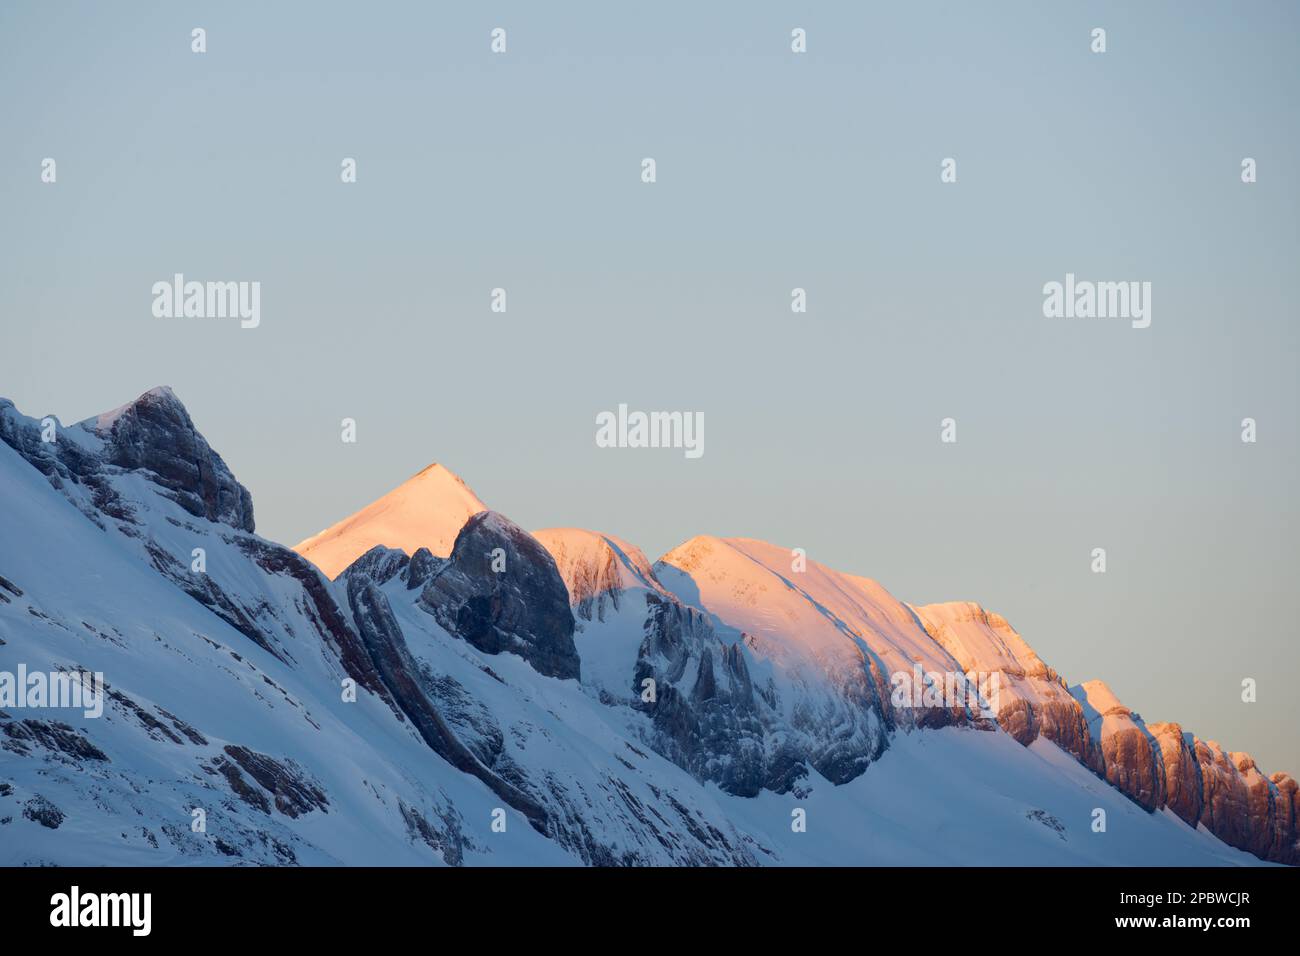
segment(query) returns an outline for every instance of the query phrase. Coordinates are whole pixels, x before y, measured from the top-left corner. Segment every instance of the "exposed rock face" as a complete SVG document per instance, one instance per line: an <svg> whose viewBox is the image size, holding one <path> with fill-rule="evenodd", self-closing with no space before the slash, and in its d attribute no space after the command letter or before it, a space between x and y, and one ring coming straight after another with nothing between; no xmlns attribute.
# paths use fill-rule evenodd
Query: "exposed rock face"
<svg viewBox="0 0 1300 956"><path fill-rule="evenodd" d="M385 685L431 749L453 766L480 779L502 799L520 811L539 832L548 832L548 819L545 811L535 800L494 773L462 742L443 717L424 685L420 670L409 654L401 628L395 619L387 599L375 584L362 575L348 576L347 589L354 620L373 662Z"/></svg>
<svg viewBox="0 0 1300 956"><path fill-rule="evenodd" d="M1245 848L1252 843L1252 823L1248 816L1248 796L1245 782L1231 758L1215 741L1203 741L1197 738L1194 745L1197 761L1201 769L1203 786L1203 816L1201 822L1229 845Z"/></svg>
<svg viewBox="0 0 1300 956"><path fill-rule="evenodd" d="M653 575L669 594L647 596L648 618L637 674L655 673L660 684L675 684L682 698L670 698L668 714L655 720L667 735L656 746L722 787L749 794L763 788L784 792L794 788L810 766L836 785L854 779L885 751L895 718L888 702L889 684L872 640L899 637L898 625L930 643L903 606L871 593L847 578L837 582L844 603L835 607L811 597L779 572L780 561L788 568L789 552L759 542L699 537L672 551L653 566ZM678 710L688 706L702 733L693 741L682 736ZM762 727L762 760L755 760L747 735ZM737 751L727 749L727 733L740 733ZM944 723L952 716L941 707L929 715ZM890 650L901 652L902 644L889 644ZM697 752L681 754L689 744ZM700 621L693 608L705 611Z"/></svg>
<svg viewBox="0 0 1300 956"><path fill-rule="evenodd" d="M1167 805L1192 827L1200 824L1229 845L1251 852L1263 859L1300 866L1300 830L1296 817L1296 781L1284 773L1266 779L1248 753L1226 753L1215 741L1206 742L1182 732L1180 725L1167 723L1151 725L1162 754Z"/></svg>
<svg viewBox="0 0 1300 956"><path fill-rule="evenodd" d="M764 789L784 793L797 788L811 766L836 783L856 777L886 746L885 720L876 680L864 668L863 651L846 641L843 650L851 663L842 692L848 696L865 689L866 707L848 706L840 695L820 696L818 687L802 694L794 685L781 692L769 666L760 687L751 675L756 637L740 634L727 641L719 636L710 615L689 605L665 588L640 550L612 536L567 528L538 531L536 537L556 559L585 642L580 648L602 662L599 668L584 663L584 682L590 680L606 703L625 702L650 717L654 730L645 738L650 747L703 781L712 782L728 793L752 797ZM824 716L823 706L842 707L845 716L828 729L817 714ZM626 661L625 670L609 663Z"/></svg>
<svg viewBox="0 0 1300 956"><path fill-rule="evenodd" d="M1228 756L1240 775L1244 790L1247 815L1250 825L1247 849L1259 856L1267 858L1285 838L1281 829L1283 822L1279 810L1277 788L1259 770L1253 758L1247 753L1233 752Z"/></svg>
<svg viewBox="0 0 1300 956"><path fill-rule="evenodd" d="M236 544L264 571L271 575L282 575L295 581L301 589L301 600L321 639L337 658L345 671L357 684L373 693L390 706L400 719L402 711L390 695L355 629L350 626L319 571L301 556L286 548L250 536L237 538Z"/></svg>
<svg viewBox="0 0 1300 956"><path fill-rule="evenodd" d="M380 545L376 545L355 560L343 573L340 577L351 575L364 575L377 584L383 584L405 571L411 559L402 551Z"/></svg>
<svg viewBox="0 0 1300 956"><path fill-rule="evenodd" d="M24 755L29 754L32 746L39 746L77 760L107 761L108 757L98 748L72 727L59 721L44 721L36 719L27 719L11 722L0 718L0 729L9 740L0 741L0 748Z"/></svg>
<svg viewBox="0 0 1300 956"><path fill-rule="evenodd" d="M1225 753L1217 743L1201 741L1174 723L1146 724L1121 703L1102 681L1090 681L1071 690L1082 704L1093 736L1100 742L1106 780L1149 811L1167 806L1190 826L1202 825L1228 844L1274 862L1300 864L1299 832L1295 820L1295 781L1283 773L1267 779L1247 753Z"/></svg>
<svg viewBox="0 0 1300 956"><path fill-rule="evenodd" d="M639 549L616 537L578 529L565 528L536 531L534 535L553 557L568 590L574 614L582 620L605 622L607 611L618 611L626 591L642 588L662 591L650 564Z"/></svg>
<svg viewBox="0 0 1300 956"><path fill-rule="evenodd" d="M234 477L221 458L198 432L184 407L168 387L148 391L134 402L99 419L94 429L107 440L106 462L123 468L144 470L191 514L227 524L247 532L254 531L253 507L250 494Z"/></svg>
<svg viewBox="0 0 1300 956"><path fill-rule="evenodd" d="M20 453L92 519L102 525L98 512L118 520L132 521L131 507L121 502L106 466L136 470L165 490L165 494L191 514L249 532L255 530L251 497L197 430L181 402L168 387L158 387L114 411L65 428L55 428L55 441L44 441L41 423L20 415L7 400L0 401L0 438Z"/></svg>
<svg viewBox="0 0 1300 956"><path fill-rule="evenodd" d="M793 759L771 774L767 765L766 732L741 646L720 643L704 614L671 598L649 593L645 598L647 609L644 638L636 665L632 689L642 710L652 718L657 735L650 741L656 750L700 779L715 782L726 791L745 796L755 796L764 786L784 793L803 771ZM645 698L652 687L652 699Z"/></svg>
<svg viewBox="0 0 1300 956"><path fill-rule="evenodd" d="M416 809L399 800L399 808L411 836L419 839L443 857L444 862L451 866L461 866L463 862L465 842L462 832L462 822L458 814L453 810L444 811L436 815L443 826L440 828L432 823Z"/></svg>
<svg viewBox="0 0 1300 956"><path fill-rule="evenodd" d="M1267 858L1300 865L1300 784L1286 773L1275 773L1269 778L1275 789L1276 818L1275 823L1273 847Z"/></svg>
<svg viewBox="0 0 1300 956"><path fill-rule="evenodd" d="M37 794L27 801L24 805L23 816L49 829L57 829L66 818L65 813L43 795Z"/></svg>
<svg viewBox="0 0 1300 956"><path fill-rule="evenodd" d="M1089 681L1071 690L1082 706L1092 738L1100 742L1106 780L1149 812L1165 806L1165 777L1161 747L1144 725L1115 696L1103 681Z"/></svg>
<svg viewBox="0 0 1300 956"><path fill-rule="evenodd" d="M1201 818L1204 797L1201 773L1194 751L1194 736L1184 733L1181 726L1176 723L1155 723L1147 727L1154 736L1161 753L1161 760L1165 776L1166 805L1183 820L1194 827Z"/></svg>
<svg viewBox="0 0 1300 956"><path fill-rule="evenodd" d="M998 673L999 677L995 704L997 723L1025 747L1041 736L1056 744L1095 772L1102 773L1103 758L1078 701L1074 699L1057 673L1048 667L1001 615L990 612L972 602L950 602L913 608L928 634L955 658L964 672Z"/></svg>
<svg viewBox="0 0 1300 956"><path fill-rule="evenodd" d="M423 547L416 550L410 559L404 578L408 591L423 587L432 576L435 570L443 563L443 559L436 558L429 549Z"/></svg>
<svg viewBox="0 0 1300 956"><path fill-rule="evenodd" d="M930 635L952 653L965 669L994 670L1006 675L999 689L998 723L1024 745L1041 735L1063 747L1148 811L1167 806L1191 826L1203 825L1225 843L1277 862L1300 863L1291 779L1284 774L1267 780L1247 754L1226 754L1216 743L1200 741L1170 722L1146 726L1100 681L1084 683L1069 697L1059 676L1045 665L1003 618L968 602L914 608Z"/></svg>
<svg viewBox="0 0 1300 956"><path fill-rule="evenodd" d="M447 630L485 653L512 652L524 658L541 674L566 679L579 677L580 665L573 639L574 621L564 583L551 556L536 539L496 512L481 512L470 519L458 535L449 560L436 571L420 595L420 603Z"/></svg>
<svg viewBox="0 0 1300 956"><path fill-rule="evenodd" d="M314 810L328 811L329 800L321 788L307 777L300 768L243 747L228 744L223 751L265 790L270 793L276 809L293 819Z"/></svg>

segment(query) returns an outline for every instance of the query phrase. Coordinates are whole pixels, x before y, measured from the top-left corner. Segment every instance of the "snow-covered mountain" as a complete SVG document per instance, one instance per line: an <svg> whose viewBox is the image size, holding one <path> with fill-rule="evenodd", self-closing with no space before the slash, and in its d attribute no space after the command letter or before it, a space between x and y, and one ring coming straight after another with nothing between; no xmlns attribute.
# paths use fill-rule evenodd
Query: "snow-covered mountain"
<svg viewBox="0 0 1300 956"><path fill-rule="evenodd" d="M1145 725L1096 682L1071 690L1001 618L969 603L910 608L873 581L834 571L761 541L696 537L653 564L631 543L576 528L529 533L486 507L454 475L436 465L293 551L256 535L251 499L169 389L156 389L109 414L53 429L0 399L0 864L455 864L1239 864L1297 861L1296 782L1165 724ZM107 686L102 716L14 695L13 678L18 674L101 673ZM898 675L978 672L999 675L986 712L966 697L934 703L899 694Z"/></svg>
<svg viewBox="0 0 1300 956"><path fill-rule="evenodd" d="M394 489L356 513L294 546L294 550L313 563L329 578L335 578L357 557L378 544L411 554L423 546L439 557L450 554L455 538L467 519L487 508L459 477L439 464L430 465Z"/></svg>

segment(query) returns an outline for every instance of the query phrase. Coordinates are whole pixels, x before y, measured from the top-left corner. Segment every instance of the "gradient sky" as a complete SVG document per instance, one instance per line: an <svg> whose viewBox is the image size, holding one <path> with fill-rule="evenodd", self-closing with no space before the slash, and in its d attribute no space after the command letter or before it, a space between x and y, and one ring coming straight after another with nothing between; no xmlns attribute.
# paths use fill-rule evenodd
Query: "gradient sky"
<svg viewBox="0 0 1300 956"><path fill-rule="evenodd" d="M260 533L289 545L356 510L434 460L461 474L484 500L528 528L569 524L619 534L655 556L697 533L766 538L845 571L872 576L910 603L970 598L1002 613L1070 683L1102 677L1133 710L1254 754L1265 771L1300 773L1300 658L1294 595L1300 564L1296 265L1300 260L1300 14L1295 3L1011 3L643 4L42 4L0 5L0 318L0 391L27 413L77 421L168 383L253 495ZM1043 318L1041 287L1066 275L1153 283L1153 325ZM150 287L173 275L262 282L262 324L152 318ZM617 406L705 413L705 454L596 448L594 415ZM508 29L509 53L489 54L489 30ZM338 182L342 157L358 159L359 183ZM191 27L207 28L209 53L190 53ZM939 184L939 161L957 158L958 183ZM808 30L808 54L789 53L793 26ZM808 289L809 313L790 313L792 287ZM1258 444L1239 441L1242 417L1259 420ZM940 444L939 421L957 419L958 444ZM1243 156L1258 160L1259 183L1239 182ZM358 444L338 440L342 417L358 420ZM1108 548L1108 573L1090 573L1092 548ZM494 286L508 289L508 313L488 311ZM639 182L643 156L657 159L658 183ZM1258 680L1258 703L1240 702L1241 678ZM1108 30L1108 53L1089 52L1094 26ZM58 184L39 182L45 156L58 160Z"/></svg>

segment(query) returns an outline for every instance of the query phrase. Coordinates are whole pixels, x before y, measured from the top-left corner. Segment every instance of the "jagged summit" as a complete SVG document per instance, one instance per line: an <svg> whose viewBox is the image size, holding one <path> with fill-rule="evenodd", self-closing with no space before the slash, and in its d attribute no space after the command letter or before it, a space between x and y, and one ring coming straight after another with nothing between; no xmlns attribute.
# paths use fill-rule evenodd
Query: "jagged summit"
<svg viewBox="0 0 1300 956"><path fill-rule="evenodd" d="M9 401L0 401L0 438L32 459L42 462L41 469L80 491L72 496L81 503L128 521L132 510L105 472L105 467L137 471L146 479L158 485L190 514L250 532L255 528L251 496L195 426L185 406L170 388L162 385L113 410L66 427L58 426L54 441L46 441L43 421L23 416Z"/></svg>
<svg viewBox="0 0 1300 956"><path fill-rule="evenodd" d="M461 478L442 465L434 462L383 496L352 515L294 546L294 550L317 566L327 577L334 579L357 558L377 545L399 549L410 555L423 546L439 558L450 555L457 535L469 518L488 509Z"/></svg>
<svg viewBox="0 0 1300 956"><path fill-rule="evenodd" d="M115 424L125 415L138 411L143 407L152 406L169 408L187 420L193 428L193 423L189 419L188 411L170 386L160 385L147 390L135 399L114 409L90 417L78 423L80 427L98 434L105 434L111 432Z"/></svg>

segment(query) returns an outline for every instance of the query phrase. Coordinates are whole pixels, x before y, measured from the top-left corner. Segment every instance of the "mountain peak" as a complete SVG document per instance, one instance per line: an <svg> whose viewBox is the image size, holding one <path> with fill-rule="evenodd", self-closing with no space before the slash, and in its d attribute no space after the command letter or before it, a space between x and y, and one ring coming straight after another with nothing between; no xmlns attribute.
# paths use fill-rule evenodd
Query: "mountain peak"
<svg viewBox="0 0 1300 956"><path fill-rule="evenodd" d="M153 406L171 410L175 418L182 419L192 426L187 410L170 386L160 385L146 391L133 400L112 410L91 417L80 423L84 428L99 434L105 434L111 432L116 422L129 412L137 411L143 407Z"/></svg>
<svg viewBox="0 0 1300 956"><path fill-rule="evenodd" d="M463 479L440 463L433 462L409 478L404 484L419 481L437 481L450 480L465 487Z"/></svg>
<svg viewBox="0 0 1300 956"><path fill-rule="evenodd" d="M656 578L650 564L641 549L615 536L578 528L549 528L536 531L532 534L552 556L569 592L576 615L587 620L604 620L608 604L618 610L622 591L638 589L662 592L662 587Z"/></svg>
<svg viewBox="0 0 1300 956"><path fill-rule="evenodd" d="M470 517L488 509L460 477L435 461L381 497L352 515L296 545L294 550L313 563L329 578L334 579L358 557L377 545L399 549L410 555L423 546L439 557L449 556L458 533Z"/></svg>

